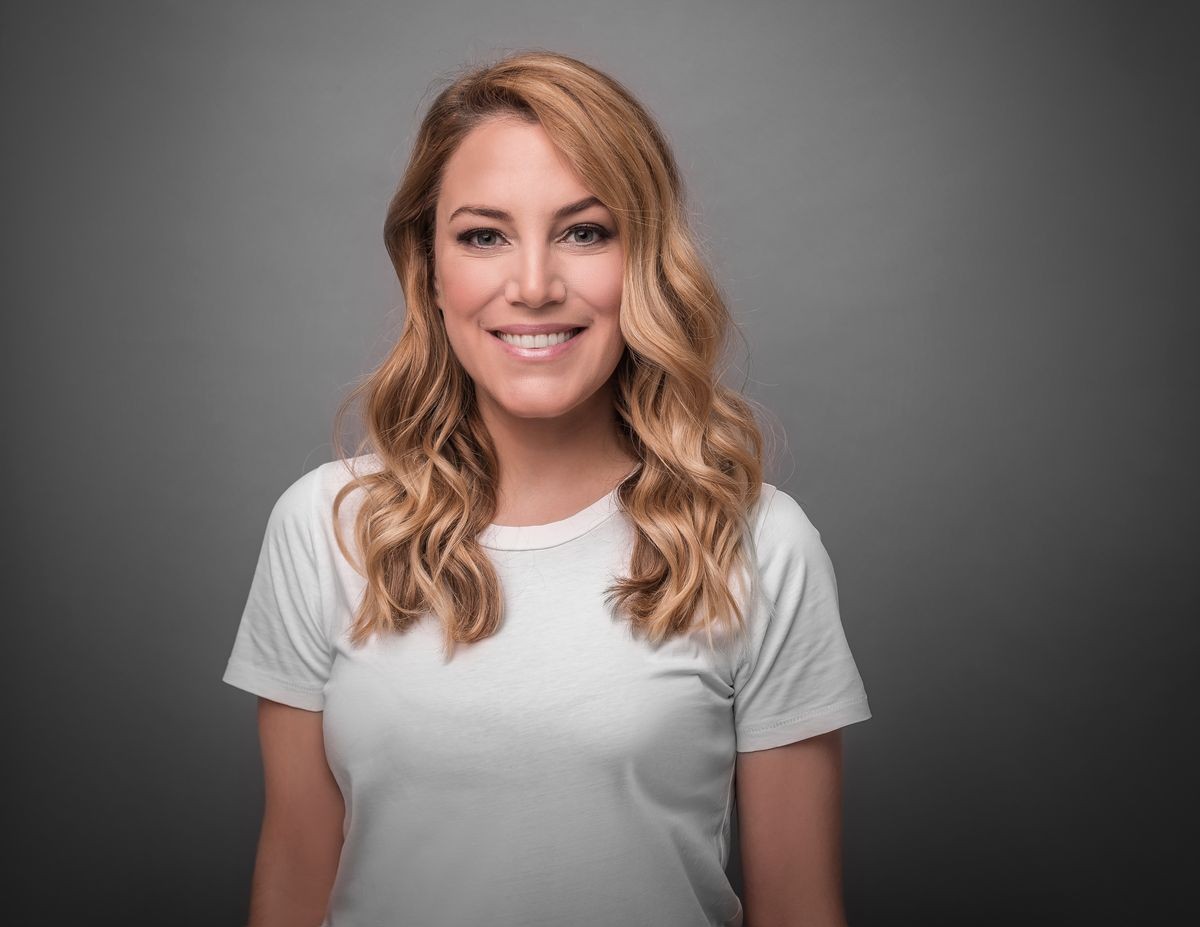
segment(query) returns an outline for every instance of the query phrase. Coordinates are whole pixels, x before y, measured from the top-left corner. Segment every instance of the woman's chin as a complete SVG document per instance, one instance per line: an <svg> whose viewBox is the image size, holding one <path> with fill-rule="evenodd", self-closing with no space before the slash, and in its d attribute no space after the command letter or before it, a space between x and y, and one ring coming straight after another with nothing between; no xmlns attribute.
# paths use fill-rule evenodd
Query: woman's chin
<svg viewBox="0 0 1200 927"><path fill-rule="evenodd" d="M489 403L496 411L505 416L516 419L555 419L569 414L583 403L586 397L582 396L564 395L563 390L550 390L544 393L540 391L533 394L515 394L511 392L499 395Z"/></svg>
<svg viewBox="0 0 1200 927"><path fill-rule="evenodd" d="M561 418L569 414L574 407L558 401L553 403L524 403L508 404L501 407L506 415L512 418L523 419L542 419L549 420Z"/></svg>

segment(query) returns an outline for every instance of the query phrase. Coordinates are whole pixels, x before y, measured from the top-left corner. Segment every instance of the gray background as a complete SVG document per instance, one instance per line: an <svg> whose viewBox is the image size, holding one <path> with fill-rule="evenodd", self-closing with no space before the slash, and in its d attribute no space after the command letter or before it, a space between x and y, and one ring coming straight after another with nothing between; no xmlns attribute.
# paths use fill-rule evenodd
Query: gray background
<svg viewBox="0 0 1200 927"><path fill-rule="evenodd" d="M11 906L35 901L41 923L217 925L243 922L262 802L253 698L220 682L273 499L298 474L330 457L330 419L338 398L381 357L400 322L400 296L380 238L385 208L434 78L475 57L537 44L578 55L626 81L663 123L686 175L696 225L749 342L727 380L776 413L780 425L770 479L794 493L819 527L838 571L844 620L876 717L846 730L845 885L852 924L1155 923L1185 910L1181 879L1192 872L1196 658L1197 134L1195 5L1126 3L444 2L437 3L6 3L3 14L6 426L9 497L10 787Z"/></svg>

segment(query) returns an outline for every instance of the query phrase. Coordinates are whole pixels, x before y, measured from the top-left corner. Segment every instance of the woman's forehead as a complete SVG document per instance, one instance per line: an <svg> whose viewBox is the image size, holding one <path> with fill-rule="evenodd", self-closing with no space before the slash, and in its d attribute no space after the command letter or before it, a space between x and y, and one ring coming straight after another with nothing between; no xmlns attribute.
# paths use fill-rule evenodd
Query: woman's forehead
<svg viewBox="0 0 1200 927"><path fill-rule="evenodd" d="M488 207L514 215L549 217L566 205L580 202L590 196L591 192L540 126L507 120L485 123L469 132L445 165L439 193L439 209L447 218L461 207L471 205Z"/></svg>

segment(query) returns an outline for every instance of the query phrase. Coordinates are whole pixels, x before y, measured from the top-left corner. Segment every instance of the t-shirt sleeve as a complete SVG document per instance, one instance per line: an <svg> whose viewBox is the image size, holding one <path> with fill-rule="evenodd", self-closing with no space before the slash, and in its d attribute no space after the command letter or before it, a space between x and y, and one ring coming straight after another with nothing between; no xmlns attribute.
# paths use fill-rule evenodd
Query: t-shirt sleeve
<svg viewBox="0 0 1200 927"><path fill-rule="evenodd" d="M813 737L871 717L866 692L846 638L840 615L835 573L820 535L797 501L780 489L772 487L757 533L760 592L742 657L734 677L734 715L737 752L746 752L766 749Z"/></svg>
<svg viewBox="0 0 1200 927"><path fill-rule="evenodd" d="M270 512L250 590L222 680L238 688L295 707L320 712L324 707L324 687L331 669L333 653L322 603L322 584L313 533L317 509L320 473L312 469L295 481L281 494Z"/></svg>

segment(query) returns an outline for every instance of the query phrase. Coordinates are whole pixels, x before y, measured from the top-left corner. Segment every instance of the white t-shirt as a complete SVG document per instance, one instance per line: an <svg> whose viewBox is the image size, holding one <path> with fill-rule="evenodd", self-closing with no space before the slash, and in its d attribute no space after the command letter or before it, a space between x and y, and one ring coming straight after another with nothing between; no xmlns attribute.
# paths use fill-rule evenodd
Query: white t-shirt
<svg viewBox="0 0 1200 927"><path fill-rule="evenodd" d="M655 648L635 639L604 601L604 588L626 569L634 535L614 491L566 519L533 527L490 525L480 536L501 578L505 621L496 636L459 648L451 662L443 663L441 628L430 615L408 631L352 649L345 635L365 584L335 545L331 509L333 496L348 477L344 463L335 460L308 471L282 493L271 512L252 585L223 681L269 699L323 714L327 760L345 799L344 845L324 927L379 927L383 925L537 927L742 925L742 906L727 877L736 752L761 750L818 735L872 716L840 619L834 571L818 532L793 497L767 483L751 515L761 588L749 617L752 633L735 645L717 636L713 654L701 629ZM355 491L340 512L348 544L359 492Z"/></svg>

